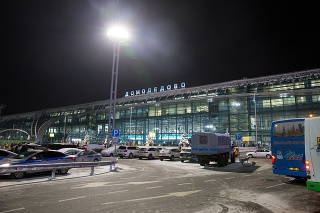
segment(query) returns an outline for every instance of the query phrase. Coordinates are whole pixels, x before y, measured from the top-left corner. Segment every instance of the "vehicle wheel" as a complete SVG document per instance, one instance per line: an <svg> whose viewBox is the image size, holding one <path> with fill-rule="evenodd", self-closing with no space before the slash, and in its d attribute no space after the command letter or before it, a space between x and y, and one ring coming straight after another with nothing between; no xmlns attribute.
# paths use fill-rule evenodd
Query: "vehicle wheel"
<svg viewBox="0 0 320 213"><path fill-rule="evenodd" d="M200 167L201 166L205 166L205 162L203 160L199 160Z"/></svg>
<svg viewBox="0 0 320 213"><path fill-rule="evenodd" d="M223 167L224 166L223 161L223 159L219 159L221 160L217 161L217 165L220 167Z"/></svg>
<svg viewBox="0 0 320 213"><path fill-rule="evenodd" d="M174 161L174 157L173 154L170 158L171 161Z"/></svg>
<svg viewBox="0 0 320 213"><path fill-rule="evenodd" d="M235 156L234 153L231 157L231 163L235 163Z"/></svg>
<svg viewBox="0 0 320 213"><path fill-rule="evenodd" d="M154 156L150 155L148 156L148 160L150 160L154 158L152 157Z"/></svg>
<svg viewBox="0 0 320 213"><path fill-rule="evenodd" d="M181 160L181 162L184 162L184 160Z"/></svg>
<svg viewBox="0 0 320 213"><path fill-rule="evenodd" d="M63 175L68 173L68 169L60 169L59 172L59 174Z"/></svg>
<svg viewBox="0 0 320 213"><path fill-rule="evenodd" d="M93 162L98 162L100 160L96 158L96 160L95 158Z"/></svg>
<svg viewBox="0 0 320 213"><path fill-rule="evenodd" d="M270 159L271 157L272 156L268 154L267 153L266 158Z"/></svg>
<svg viewBox="0 0 320 213"><path fill-rule="evenodd" d="M123 156L120 156L120 158L123 158Z"/></svg>
<svg viewBox="0 0 320 213"><path fill-rule="evenodd" d="M251 154L248 155L249 158L253 158L253 155Z"/></svg>
<svg viewBox="0 0 320 213"><path fill-rule="evenodd" d="M20 179L25 177L25 172L15 172L17 173L13 173L12 172L11 177L16 179Z"/></svg>
<svg viewBox="0 0 320 213"><path fill-rule="evenodd" d="M129 155L130 160L132 157L133 159L133 154L131 152Z"/></svg>
<svg viewBox="0 0 320 213"><path fill-rule="evenodd" d="M113 153L110 153L109 157L113 157Z"/></svg>
<svg viewBox="0 0 320 213"><path fill-rule="evenodd" d="M225 158L225 165L228 165L229 161L228 155L226 153Z"/></svg>
<svg viewBox="0 0 320 213"><path fill-rule="evenodd" d="M160 161L163 161L162 157L161 159L160 157Z"/></svg>
<svg viewBox="0 0 320 213"><path fill-rule="evenodd" d="M139 157L139 160L143 159L141 158L143 157Z"/></svg>

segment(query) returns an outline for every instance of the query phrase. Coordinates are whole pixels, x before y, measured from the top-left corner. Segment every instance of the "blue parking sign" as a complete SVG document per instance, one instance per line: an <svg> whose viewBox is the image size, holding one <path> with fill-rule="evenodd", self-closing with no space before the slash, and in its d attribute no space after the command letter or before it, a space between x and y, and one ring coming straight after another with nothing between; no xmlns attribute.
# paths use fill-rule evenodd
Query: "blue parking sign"
<svg viewBox="0 0 320 213"><path fill-rule="evenodd" d="M242 138L241 134L237 133L236 135L235 133L235 139L237 140L241 140Z"/></svg>
<svg viewBox="0 0 320 213"><path fill-rule="evenodd" d="M112 130L112 137L119 137L120 135L120 130L115 128L113 129Z"/></svg>

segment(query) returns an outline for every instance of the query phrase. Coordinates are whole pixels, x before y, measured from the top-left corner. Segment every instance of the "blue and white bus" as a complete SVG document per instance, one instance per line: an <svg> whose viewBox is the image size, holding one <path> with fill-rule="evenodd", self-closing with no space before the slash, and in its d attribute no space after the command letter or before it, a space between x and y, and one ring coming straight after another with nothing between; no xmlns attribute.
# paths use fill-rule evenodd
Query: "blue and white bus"
<svg viewBox="0 0 320 213"><path fill-rule="evenodd" d="M274 174L284 175L290 177L301 179L301 178L306 179L307 177L305 159L305 118L295 118L291 119L280 120L272 122L271 131L271 144L272 162L273 164L272 169Z"/></svg>

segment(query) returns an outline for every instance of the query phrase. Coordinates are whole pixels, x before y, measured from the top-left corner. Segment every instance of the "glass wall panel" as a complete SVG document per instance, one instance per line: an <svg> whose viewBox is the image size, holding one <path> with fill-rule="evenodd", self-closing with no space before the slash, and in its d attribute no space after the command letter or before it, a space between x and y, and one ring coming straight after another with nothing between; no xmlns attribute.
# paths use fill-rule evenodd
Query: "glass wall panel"
<svg viewBox="0 0 320 213"><path fill-rule="evenodd" d="M176 115L177 113L177 105L175 104L171 104L169 105L168 114L171 115Z"/></svg>
<svg viewBox="0 0 320 213"><path fill-rule="evenodd" d="M156 107L149 107L148 116L151 117L156 116Z"/></svg>

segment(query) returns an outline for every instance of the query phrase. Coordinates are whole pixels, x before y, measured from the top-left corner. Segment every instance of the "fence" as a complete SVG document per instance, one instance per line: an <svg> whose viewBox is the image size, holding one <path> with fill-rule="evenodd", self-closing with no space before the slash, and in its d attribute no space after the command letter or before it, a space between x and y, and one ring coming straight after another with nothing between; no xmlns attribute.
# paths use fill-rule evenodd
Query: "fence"
<svg viewBox="0 0 320 213"><path fill-rule="evenodd" d="M36 164L12 165L4 164L0 165L0 174L14 173L19 172L26 172L47 171L51 171L51 175L50 180L55 178L55 174L57 169L65 169L78 168L89 167L91 168L90 173L90 175L94 175L94 167L99 166L104 166L108 165L110 166L109 171L117 170L115 164L117 163L117 159L116 159L112 161L85 162L77 162L63 163L41 164Z"/></svg>

